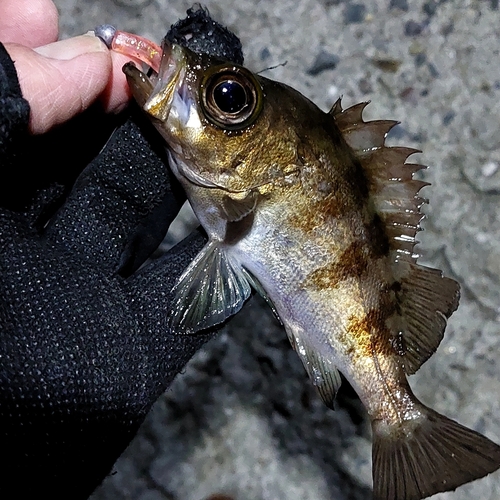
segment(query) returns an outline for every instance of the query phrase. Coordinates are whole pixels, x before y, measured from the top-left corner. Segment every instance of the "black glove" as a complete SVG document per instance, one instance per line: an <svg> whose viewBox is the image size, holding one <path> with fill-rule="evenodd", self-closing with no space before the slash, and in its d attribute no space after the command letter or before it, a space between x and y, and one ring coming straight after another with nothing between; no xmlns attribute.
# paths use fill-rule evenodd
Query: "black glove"
<svg viewBox="0 0 500 500"><path fill-rule="evenodd" d="M92 142L115 124L93 110L59 130L36 139L26 134L29 108L20 93L13 64L0 43L0 295L0 448L2 455L0 494L1 499L19 498L86 499L105 476L137 430L151 406L191 356L213 334L185 335L168 332L167 321L172 286L181 272L203 246L205 237L196 232L164 256L137 271L161 240L183 200L165 165L163 144L147 142L142 133L155 140L156 134L136 117L121 125L101 153L82 172L68 195L65 190L81 164L99 145ZM172 27L168 37L199 51L212 52L241 63L241 45L235 36L211 20L205 10L188 11L188 18ZM194 35L187 43L182 35L189 32Z"/></svg>

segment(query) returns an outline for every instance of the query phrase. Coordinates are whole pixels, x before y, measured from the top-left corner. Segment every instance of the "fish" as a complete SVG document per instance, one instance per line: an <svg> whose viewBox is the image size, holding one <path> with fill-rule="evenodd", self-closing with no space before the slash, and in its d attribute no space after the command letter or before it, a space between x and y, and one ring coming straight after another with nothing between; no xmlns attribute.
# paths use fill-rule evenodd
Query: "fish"
<svg viewBox="0 0 500 500"><path fill-rule="evenodd" d="M460 284L434 269L420 265L414 249L425 200L418 194L426 183L413 177L424 166L406 161L416 149L386 146L386 135L396 122L387 120L364 121L365 102L344 109L339 99L327 113L293 88L267 78L230 61L196 53L164 39L159 71L149 76L130 63L123 68L135 98L165 141L170 167L185 190L190 203L208 237L208 243L182 274L176 285L170 323L174 331L190 336L224 322L241 309L253 290L262 295L282 323L288 337L325 405L332 408L344 374L366 408L371 423L373 495L374 500L417 500L449 490L493 472L500 467L500 447L486 437L442 415L421 403L411 390L407 377L417 371L434 353L442 340L448 317L459 307Z"/></svg>

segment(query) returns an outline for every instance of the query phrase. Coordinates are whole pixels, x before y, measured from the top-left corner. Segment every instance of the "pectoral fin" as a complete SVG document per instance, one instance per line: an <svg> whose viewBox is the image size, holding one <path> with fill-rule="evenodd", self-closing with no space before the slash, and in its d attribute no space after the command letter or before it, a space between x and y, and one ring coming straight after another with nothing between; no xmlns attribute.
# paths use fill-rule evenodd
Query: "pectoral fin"
<svg viewBox="0 0 500 500"><path fill-rule="evenodd" d="M237 264L233 263L224 249L219 246L217 242L208 243L183 273L174 288L175 292L170 321L171 328L178 332L191 334L221 323L240 310L246 300L250 296L251 288L247 278Z"/></svg>
<svg viewBox="0 0 500 500"><path fill-rule="evenodd" d="M232 196L225 196L223 200L222 207L227 220L231 222L236 222L241 220L251 213L255 208L258 197L258 193L252 192L237 196L236 194L232 194Z"/></svg>

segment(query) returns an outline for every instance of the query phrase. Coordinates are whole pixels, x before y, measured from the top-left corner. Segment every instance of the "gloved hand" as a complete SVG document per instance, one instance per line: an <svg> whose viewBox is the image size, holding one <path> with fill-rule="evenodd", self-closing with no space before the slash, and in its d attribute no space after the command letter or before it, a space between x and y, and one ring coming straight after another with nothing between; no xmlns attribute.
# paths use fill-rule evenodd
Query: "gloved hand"
<svg viewBox="0 0 500 500"><path fill-rule="evenodd" d="M58 164L73 172L96 147L92 140L102 135L95 110L51 134L35 137L27 136L28 108L21 96L13 65L0 45L0 325L0 447L3 464L0 468L0 498L86 499L112 467L137 430L154 402L195 351L214 334L184 335L169 331L166 325L173 282L204 244L204 237L196 232L153 263L136 271L161 240L183 200L166 167L163 144L154 142L155 133L136 115L119 127L101 153L87 166L67 195L64 185L70 183L72 174L55 175ZM199 51L209 51L241 63L241 46L235 36L212 22L205 11L188 11L187 19L172 27L168 36ZM193 33L188 43L182 35ZM79 150L65 151L72 144Z"/></svg>

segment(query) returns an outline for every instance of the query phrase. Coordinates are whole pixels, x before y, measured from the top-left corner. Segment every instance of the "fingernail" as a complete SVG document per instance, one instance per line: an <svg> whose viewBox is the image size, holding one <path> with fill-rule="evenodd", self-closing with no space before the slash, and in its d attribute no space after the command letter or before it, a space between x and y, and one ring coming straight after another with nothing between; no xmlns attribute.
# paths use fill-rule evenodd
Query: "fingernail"
<svg viewBox="0 0 500 500"><path fill-rule="evenodd" d="M69 60L86 53L108 52L108 50L104 43L97 37L90 33L72 38L59 41L43 46L34 49L36 52L45 57L60 60Z"/></svg>

